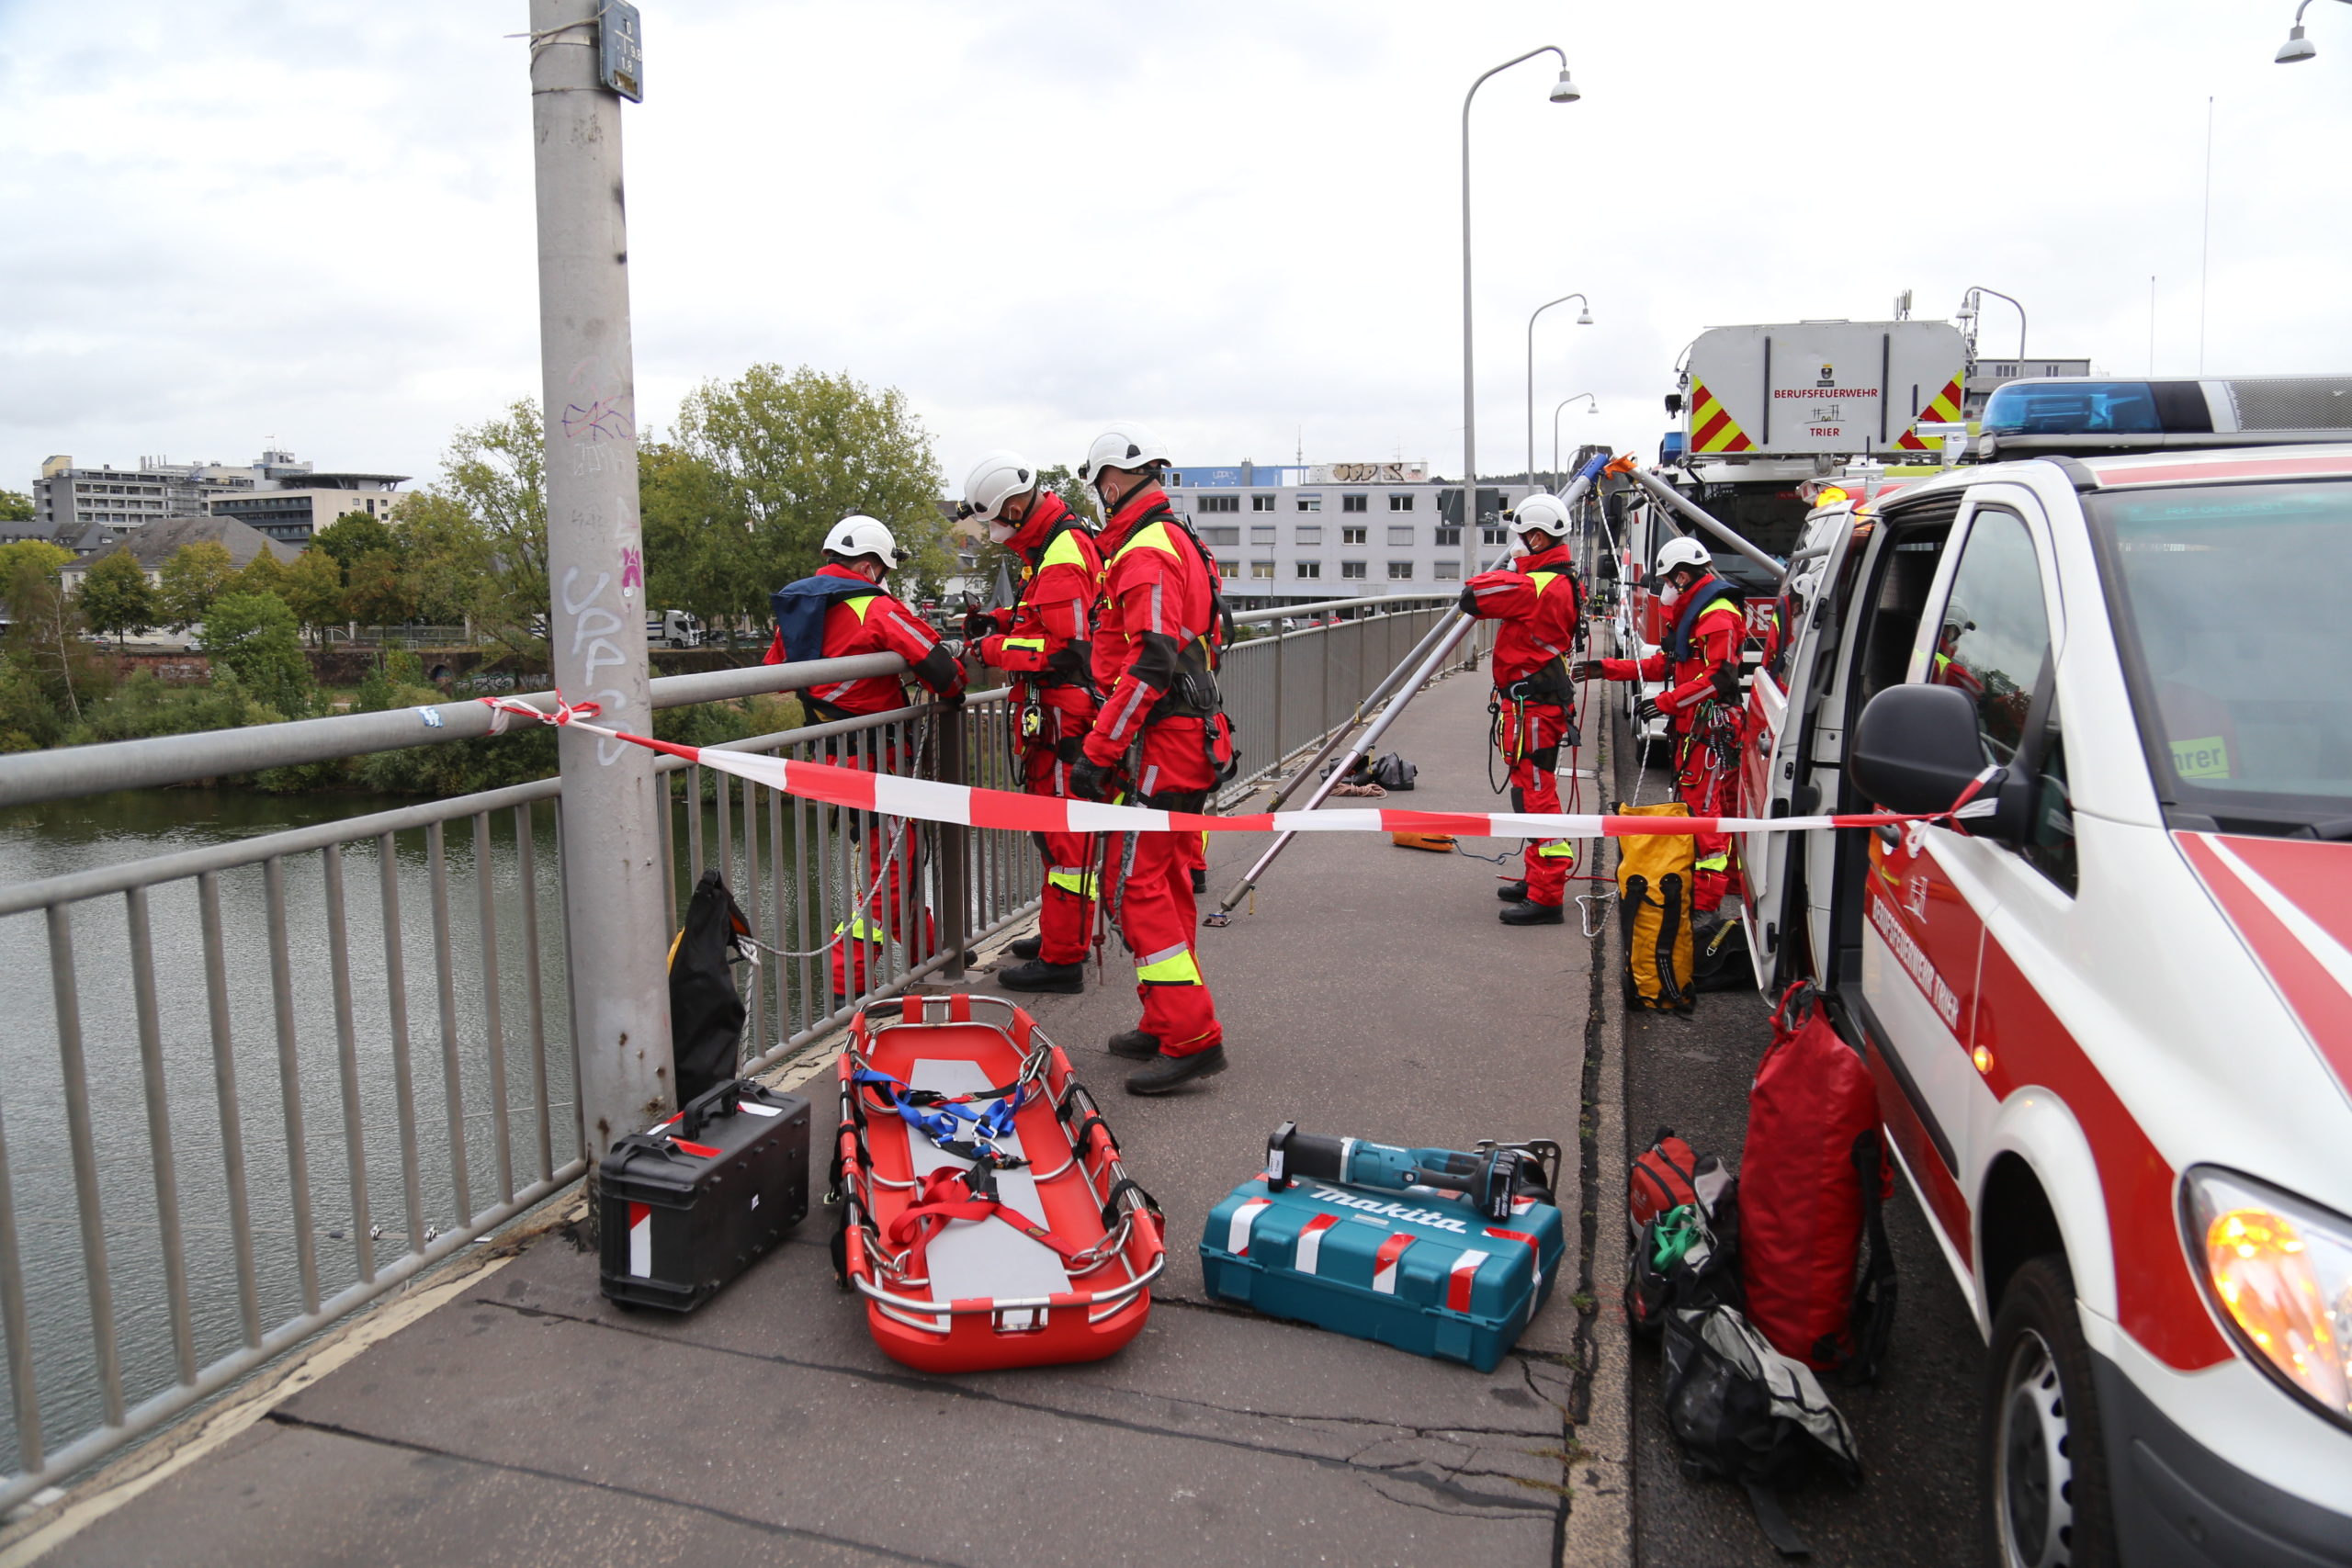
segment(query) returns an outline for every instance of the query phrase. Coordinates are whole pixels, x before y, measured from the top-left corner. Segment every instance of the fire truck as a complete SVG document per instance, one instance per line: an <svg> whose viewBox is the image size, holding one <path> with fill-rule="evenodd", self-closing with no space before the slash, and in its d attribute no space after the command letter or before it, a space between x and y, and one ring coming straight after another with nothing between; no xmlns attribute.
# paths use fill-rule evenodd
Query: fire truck
<svg viewBox="0 0 2352 1568"><path fill-rule="evenodd" d="M1959 329L1940 321L1812 321L1712 328L1692 341L1678 367L1678 389L1665 400L1668 412L1683 419L1657 470L1674 488L1775 560L1788 558L1815 495L1859 462L1873 469L1873 485L1930 471L1941 461L1942 427L1959 422L1969 346ZM1610 518L1614 572L1624 588L1618 600L1617 647L1646 657L1669 630L1645 584L1658 547L1677 533L1689 532L1656 497L1630 491ZM1752 631L1763 637L1778 571L1702 534L1715 555L1715 570L1750 597ZM1665 739L1664 721L1631 719L1645 742ZM1634 689L1625 692L1629 713L1657 686Z"/></svg>

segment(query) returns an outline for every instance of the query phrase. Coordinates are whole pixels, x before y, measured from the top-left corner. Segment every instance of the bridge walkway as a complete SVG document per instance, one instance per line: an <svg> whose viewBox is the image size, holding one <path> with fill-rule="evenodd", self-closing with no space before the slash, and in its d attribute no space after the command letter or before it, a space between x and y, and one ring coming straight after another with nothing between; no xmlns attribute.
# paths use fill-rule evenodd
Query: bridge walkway
<svg viewBox="0 0 2352 1568"><path fill-rule="evenodd" d="M1480 1136L1555 1136L1567 1145L1571 1256L1577 1250L1579 1102L1585 1092L1591 946L1570 926L1510 931L1495 921L1494 867L1359 836L1306 836L1293 845L1250 911L1202 947L1228 1032L1233 1068L1201 1089L1151 1101L1115 1094L1121 1065L1100 1042L1135 1019L1122 961L1086 996L1037 998L1034 1011L1103 1094L1135 1171L1168 1213L1171 1261L1148 1329L1122 1355L1099 1364L968 1377L917 1375L880 1356L831 1273L820 1212L775 1254L692 1317L620 1313L601 1300L576 1228L551 1232L416 1320L280 1402L266 1417L88 1524L41 1559L47 1563L220 1565L833 1562L984 1565L1185 1560L1227 1564L1627 1562L1622 1472L1587 1458L1577 1421L1591 1393L1578 1380L1577 1269L1516 1350L1492 1375L1225 1308L1205 1299L1194 1247L1207 1208L1255 1168L1276 1122L1405 1143L1464 1145ZM1476 674L1440 682L1403 718L1391 739L1422 771L1412 806L1486 809L1484 678ZM1265 840L1240 837L1213 849L1211 886L1227 887ZM1598 1205L1602 1251L1614 1246L1615 1212Z"/></svg>

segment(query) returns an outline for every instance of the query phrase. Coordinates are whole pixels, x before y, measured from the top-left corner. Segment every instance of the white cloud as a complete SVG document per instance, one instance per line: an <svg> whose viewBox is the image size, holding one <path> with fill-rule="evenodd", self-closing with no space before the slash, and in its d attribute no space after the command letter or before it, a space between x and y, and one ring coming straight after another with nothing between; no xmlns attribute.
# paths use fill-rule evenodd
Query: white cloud
<svg viewBox="0 0 2352 1568"><path fill-rule="evenodd" d="M1538 331L1538 422L1569 391L1596 390L1605 412L1566 415L1567 436L1653 449L1678 346L1710 323L1881 313L1902 288L1939 315L1973 282L2026 299L2035 345L2134 373L2147 365L2149 276L2157 276L2157 369L2195 369L2206 96L2218 99L2207 365L2217 370L2352 367L2343 262L2352 19L2313 16L2314 63L2271 66L2291 4L2067 6L1986 0L1958 13L1845 0L1791 8L1699 0L1670 7L1297 3L796 5L707 0L646 6L648 103L625 114L640 412L659 425L695 381L773 359L902 387L935 434L947 475L998 444L1067 461L1109 416L1149 420L1193 461L1405 456L1460 468L1458 127L1463 91L1487 65L1548 40L1566 46L1585 101L1549 106L1543 61L1496 76L1475 109L1480 456L1489 473L1523 461L1525 313L1567 288L1592 296L1596 326L1555 311ZM48 452L124 464L145 453L243 460L272 436L325 465L431 474L450 429L537 387L528 107L520 4L420 0L400 7L0 0L0 485L22 489ZM2007 353L2015 327L1996 302L1984 344Z"/></svg>

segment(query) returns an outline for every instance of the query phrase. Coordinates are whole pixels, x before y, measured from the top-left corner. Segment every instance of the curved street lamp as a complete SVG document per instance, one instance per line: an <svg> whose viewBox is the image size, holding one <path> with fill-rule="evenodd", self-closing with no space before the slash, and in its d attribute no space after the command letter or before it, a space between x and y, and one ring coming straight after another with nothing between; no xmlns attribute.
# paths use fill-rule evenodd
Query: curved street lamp
<svg viewBox="0 0 2352 1568"><path fill-rule="evenodd" d="M2281 46L2274 57L2274 62L2283 64L2299 62L2314 58L2317 51L2306 36L2302 18L2312 0L2301 0L2296 11L2290 37Z"/></svg>
<svg viewBox="0 0 2352 1568"><path fill-rule="evenodd" d="M1546 96L1551 103L1573 103L1582 96L1571 80L1565 53L1556 46L1546 45L1502 62L1477 76L1465 95L1462 114L1463 329L1464 426L1464 501L1462 515L1463 575L1465 580L1476 571L1478 474L1476 457L1476 432L1470 160L1470 109L1477 89L1491 76L1546 52L1556 56L1561 62L1560 74Z"/></svg>
<svg viewBox="0 0 2352 1568"><path fill-rule="evenodd" d="M1559 416L1566 406L1580 400L1588 400L1590 405L1588 412L1597 416L1599 410L1597 399L1593 393L1582 392L1563 400L1555 408L1554 419L1553 442L1554 467L1552 471L1555 478L1561 473L1559 463Z"/></svg>
<svg viewBox="0 0 2352 1568"><path fill-rule="evenodd" d="M1974 338L1973 324L1981 316L1981 295L1989 294L2005 300L2018 310L2020 320L2020 330L2018 357L2020 377L2024 373L2027 336L2027 321L2025 309L2020 302L2005 293L1980 286L1970 286L1963 297L1962 314L1972 321L1971 344L1973 349Z"/></svg>
<svg viewBox="0 0 2352 1568"><path fill-rule="evenodd" d="M1545 310L1572 299L1578 301L1581 308L1576 324L1588 326L1594 323L1588 301L1582 293L1570 293L1538 307L1529 319L1527 336L1527 376L1526 397L1527 424L1527 467L1525 482L1531 492L1533 488L1533 335L1536 321Z"/></svg>

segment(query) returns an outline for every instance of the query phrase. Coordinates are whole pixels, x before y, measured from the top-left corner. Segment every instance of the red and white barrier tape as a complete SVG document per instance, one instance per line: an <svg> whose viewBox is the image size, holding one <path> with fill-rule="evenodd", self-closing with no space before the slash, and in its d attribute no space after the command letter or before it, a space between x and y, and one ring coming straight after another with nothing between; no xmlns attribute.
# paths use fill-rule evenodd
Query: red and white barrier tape
<svg viewBox="0 0 2352 1568"><path fill-rule="evenodd" d="M491 736L505 734L511 716L523 716L534 721L555 726L570 725L583 717L602 716L602 705L592 700L574 704L567 702L559 690L554 693L556 706L552 712L545 712L516 697L501 695L481 697L476 700L492 711ZM582 728L594 728L597 727L582 725ZM614 731L598 730L607 736Z"/></svg>
<svg viewBox="0 0 2352 1568"><path fill-rule="evenodd" d="M1347 809L1206 816L992 790L747 752L679 745L583 722L595 704L562 705L550 716L513 699L483 699L495 708L626 741L767 785L800 798L894 817L1023 832L1403 832L1510 839L1614 838L1849 829L1989 817L1996 803L1973 798L1996 771L1987 768L1948 812L1909 815L1887 813L1764 818L1602 814L1476 813Z"/></svg>

